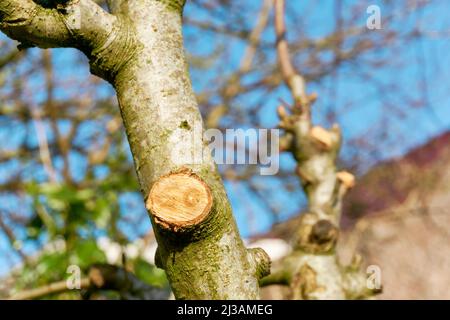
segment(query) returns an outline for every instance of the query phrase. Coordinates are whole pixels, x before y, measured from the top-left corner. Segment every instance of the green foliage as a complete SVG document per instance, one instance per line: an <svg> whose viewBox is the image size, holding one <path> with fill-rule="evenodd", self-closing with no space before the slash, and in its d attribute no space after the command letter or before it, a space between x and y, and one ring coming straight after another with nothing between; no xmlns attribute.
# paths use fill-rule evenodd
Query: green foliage
<svg viewBox="0 0 450 320"><path fill-rule="evenodd" d="M114 209L118 211L117 194L110 189L100 193L92 188L77 189L67 184L46 183L42 184L31 182L26 187L27 193L33 198L34 215L27 226L28 236L31 238L35 238L40 235L41 229L44 228L50 238L60 235L64 237L66 241L70 241L77 237L80 231L94 231L95 228L103 229L107 227L111 221Z"/></svg>
<svg viewBox="0 0 450 320"><path fill-rule="evenodd" d="M25 191L32 200L33 214L26 226L27 240L42 241L48 244L15 274L15 290L19 291L24 289L37 287L66 279L68 275L67 268L71 265L77 265L83 272L82 277L87 276L86 272L91 265L97 263L108 263L105 254L98 246L95 235L99 232L106 233L110 239L123 245L128 243L126 237L122 234L117 226L120 216L118 195L120 191L136 190L136 182L133 176L109 174L102 180L96 180L92 186L76 186L66 183L39 183L32 181L25 184ZM164 271L139 258L136 259L127 259L127 268L134 270L138 278L151 285L162 287L169 287ZM79 291L66 293L44 298L62 298L67 299L80 298ZM119 156L114 159L108 159L108 164L112 166L124 165L125 159Z"/></svg>
<svg viewBox="0 0 450 320"><path fill-rule="evenodd" d="M139 258L134 261L134 272L138 278L147 283L154 286L163 287L168 287L169 285L166 275L164 270L158 268Z"/></svg>

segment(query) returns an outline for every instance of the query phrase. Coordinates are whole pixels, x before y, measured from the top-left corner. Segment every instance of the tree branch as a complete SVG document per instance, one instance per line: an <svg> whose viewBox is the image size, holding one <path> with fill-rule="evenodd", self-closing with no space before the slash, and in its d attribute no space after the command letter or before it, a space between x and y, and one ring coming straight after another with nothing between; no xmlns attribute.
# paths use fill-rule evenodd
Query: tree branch
<svg viewBox="0 0 450 320"><path fill-rule="evenodd" d="M5 234L12 248L14 248L17 252L23 261L26 262L27 258L25 254L20 248L15 248L15 244L17 240L12 229L8 226L4 220L3 219L1 211L0 214L0 228Z"/></svg>
<svg viewBox="0 0 450 320"><path fill-rule="evenodd" d="M304 77L296 70L291 61L288 45L286 38L286 29L284 16L285 6L285 0L275 0L275 21L276 45L281 73L286 84L289 88L293 96L295 102L304 108L304 113L309 116L309 104L307 100Z"/></svg>
<svg viewBox="0 0 450 320"><path fill-rule="evenodd" d="M336 248L339 232L339 224L341 213L341 204L346 191L354 185L354 176L348 172L342 171L338 172L336 162L341 144L341 135L339 127L335 125L330 129L314 126L311 119L310 107L317 98L315 94L307 96L304 78L297 72L291 62L287 42L285 38L286 29L284 21L284 0L275 0L275 28L277 36L277 48L279 64L284 81L289 88L293 97L294 103L291 114L281 105L277 110L280 121L279 127L286 131L285 139L289 142L284 149L292 152L297 164L296 171L308 200L308 211L301 216L299 226L294 243L294 249L282 262L272 276L261 280L262 285L287 281L291 287L294 299L327 299L364 298L374 293L369 290L364 290L365 276L359 269L350 272L340 265L336 252Z"/></svg>
<svg viewBox="0 0 450 320"><path fill-rule="evenodd" d="M203 123L191 83L183 45L182 28L182 10L186 0L161 0L127 1L127 15L122 14L115 16L105 12L90 0L71 0L45 8L27 0L18 6L14 1L0 0L0 19L2 29L15 39L43 47L54 46L73 46L83 51L90 58L91 72L110 82L115 88L143 197L147 201L154 184L167 175L183 172L188 173L207 186L211 196L211 203L202 207L193 223L178 229L180 221L175 221L176 228L168 228L156 219L166 218L174 226L172 216L185 212L177 209L190 209L198 201L205 199L203 192L190 194L183 208L175 206L168 213L165 206L148 206L158 244L156 259L166 273L176 298L185 299L255 299L259 297L258 279L267 274L270 266L269 257L261 250L247 250L240 237L224 187L208 146L202 141ZM114 12L117 2L110 1L110 9ZM76 12L80 13L79 25L74 24L77 20ZM42 24L41 20L51 25Z"/></svg>
<svg viewBox="0 0 450 320"><path fill-rule="evenodd" d="M21 47L26 47L35 46L43 48L62 47L74 47L80 49L84 52L89 52L99 45L105 42L112 30L116 18L105 11L91 0L52 1L50 6L45 7L36 3L31 0L23 0L19 1L9 0L0 0L0 29L11 38L21 42Z"/></svg>
<svg viewBox="0 0 450 320"><path fill-rule="evenodd" d="M19 58L23 56L23 53L14 48L14 49L10 51L1 57L0 58L0 69L1 69L10 63L15 61L19 59Z"/></svg>
<svg viewBox="0 0 450 320"><path fill-rule="evenodd" d="M60 281L53 283L37 288L20 292L10 297L8 300L30 300L35 299L46 296L51 294L55 294L63 292L69 290L67 287L66 281ZM87 288L91 281L86 278L81 280L81 288Z"/></svg>
<svg viewBox="0 0 450 320"><path fill-rule="evenodd" d="M83 298L89 298L95 292L99 290L112 290L118 292L121 299L128 300L160 300L167 299L171 293L168 290L155 287L143 282L133 274L120 267L106 264L96 264L91 266L88 273L88 277L80 280L80 289L84 289L87 291L83 294ZM61 293L70 290L67 286L67 281L60 281L37 288L20 292L10 297L9 300L28 300L40 298L53 294Z"/></svg>

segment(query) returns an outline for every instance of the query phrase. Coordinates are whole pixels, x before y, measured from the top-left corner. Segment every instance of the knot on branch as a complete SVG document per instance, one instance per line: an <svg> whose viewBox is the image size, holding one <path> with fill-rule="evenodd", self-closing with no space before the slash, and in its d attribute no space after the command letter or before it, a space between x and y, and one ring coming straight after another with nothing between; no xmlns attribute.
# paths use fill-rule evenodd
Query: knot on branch
<svg viewBox="0 0 450 320"><path fill-rule="evenodd" d="M258 279L262 279L264 277L269 275L270 273L271 264L271 260L267 253L261 248L252 248L248 250L252 264L253 263L255 267L255 274Z"/></svg>
<svg viewBox="0 0 450 320"><path fill-rule="evenodd" d="M329 243L335 243L337 239L338 235L338 230L330 221L322 219L313 225L309 238L310 242L315 244L322 245Z"/></svg>
<svg viewBox="0 0 450 320"><path fill-rule="evenodd" d="M32 24L34 20L38 14L38 6L25 6L19 9L15 8L12 6L7 6L5 7L0 7L0 29L7 35L11 38L20 42L18 46L18 50L22 50L28 48L34 47L32 39L28 39L25 35L27 30Z"/></svg>
<svg viewBox="0 0 450 320"><path fill-rule="evenodd" d="M137 42L132 24L124 20L119 15L116 22L113 26L111 31L104 41L89 52L86 52L90 62L90 68L92 73L104 79L113 84L116 76L127 63L136 56L139 46L138 42Z"/></svg>
<svg viewBox="0 0 450 320"><path fill-rule="evenodd" d="M355 176L352 174L346 171L340 171L336 173L336 177L341 184L343 191L343 193L345 193L350 189L354 187L356 182L355 181Z"/></svg>
<svg viewBox="0 0 450 320"><path fill-rule="evenodd" d="M294 124L297 118L295 115L291 115L287 112L286 108L282 105L281 105L277 107L277 113L280 120L278 127L285 130L289 132L293 130Z"/></svg>
<svg viewBox="0 0 450 320"><path fill-rule="evenodd" d="M297 235L297 239L295 243L295 249L298 249L308 253L319 254L326 254L332 252L335 248L339 233L338 229L331 221L324 219L320 219L314 214L310 213L306 213L301 217L300 226Z"/></svg>

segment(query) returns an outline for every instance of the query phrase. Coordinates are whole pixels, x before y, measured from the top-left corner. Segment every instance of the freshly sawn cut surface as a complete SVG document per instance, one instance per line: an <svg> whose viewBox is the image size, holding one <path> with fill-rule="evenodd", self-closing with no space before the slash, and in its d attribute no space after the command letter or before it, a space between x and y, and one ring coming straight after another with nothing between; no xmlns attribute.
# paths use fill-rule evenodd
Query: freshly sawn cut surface
<svg viewBox="0 0 450 320"><path fill-rule="evenodd" d="M149 211L150 210L155 218L156 222L166 228L172 229L176 229L197 224L204 220L210 212L212 204L212 197L210 189L198 176L191 172L180 172L168 174L162 177L156 181L151 190L146 204Z"/></svg>

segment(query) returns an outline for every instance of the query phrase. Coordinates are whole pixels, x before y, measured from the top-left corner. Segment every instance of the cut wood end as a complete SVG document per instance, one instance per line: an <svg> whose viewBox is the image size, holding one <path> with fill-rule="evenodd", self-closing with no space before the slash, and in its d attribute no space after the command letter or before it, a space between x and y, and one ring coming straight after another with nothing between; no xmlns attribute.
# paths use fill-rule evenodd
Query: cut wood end
<svg viewBox="0 0 450 320"><path fill-rule="evenodd" d="M277 113L280 119L283 119L287 117L288 115L288 114L284 106L283 105L279 105L277 108Z"/></svg>
<svg viewBox="0 0 450 320"><path fill-rule="evenodd" d="M317 92L313 92L313 93L309 95L309 99L310 103L312 103L316 101L318 97L318 96Z"/></svg>
<svg viewBox="0 0 450 320"><path fill-rule="evenodd" d="M203 221L210 212L212 204L212 197L210 189L203 180L192 172L179 172L163 176L157 180L151 189L146 204L147 209L153 214L156 222L162 226L176 231L180 228L195 225Z"/></svg>
<svg viewBox="0 0 450 320"><path fill-rule="evenodd" d="M328 131L321 127L317 126L316 126L311 129L310 133L311 137L321 144L322 145L327 148L330 148L332 145L332 139L331 135Z"/></svg>
<svg viewBox="0 0 450 320"><path fill-rule="evenodd" d="M345 187L349 188L353 188L355 184L355 176L352 174L346 171L341 171L336 174L336 175L339 180Z"/></svg>

